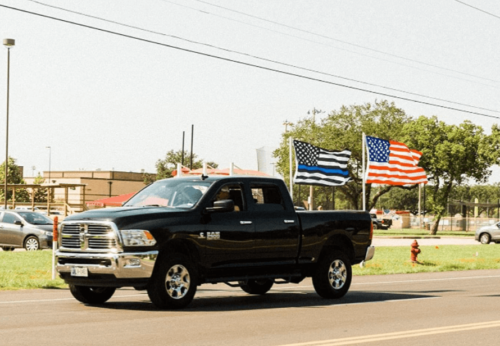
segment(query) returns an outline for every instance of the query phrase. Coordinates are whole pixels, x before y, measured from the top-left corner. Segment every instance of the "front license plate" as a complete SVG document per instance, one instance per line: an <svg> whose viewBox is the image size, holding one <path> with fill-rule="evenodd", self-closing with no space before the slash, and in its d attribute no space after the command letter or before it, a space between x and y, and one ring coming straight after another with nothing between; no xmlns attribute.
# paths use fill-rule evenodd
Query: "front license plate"
<svg viewBox="0 0 500 346"><path fill-rule="evenodd" d="M88 268L84 267L71 267L71 276L82 277L88 277Z"/></svg>

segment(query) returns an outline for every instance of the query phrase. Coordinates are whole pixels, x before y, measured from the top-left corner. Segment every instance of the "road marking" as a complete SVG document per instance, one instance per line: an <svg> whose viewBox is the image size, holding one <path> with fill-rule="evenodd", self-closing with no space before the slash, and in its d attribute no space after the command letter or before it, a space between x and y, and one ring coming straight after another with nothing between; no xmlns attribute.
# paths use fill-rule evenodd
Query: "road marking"
<svg viewBox="0 0 500 346"><path fill-rule="evenodd" d="M409 302L425 300L434 299L439 299L442 297L422 297L418 298L408 298L396 299L386 300L370 301L356 302L340 304L333 304L327 305L324 307L334 308L347 306L347 307L355 305L371 304L382 303L394 303Z"/></svg>
<svg viewBox="0 0 500 346"><path fill-rule="evenodd" d="M24 303L30 303L47 302L62 301L71 300L75 300L75 298L61 298L57 299L48 299L30 300L10 301L0 301L0 304L5 304ZM145 294L135 294L131 295L121 295L113 296L112 298L132 297L137 296L142 296Z"/></svg>
<svg viewBox="0 0 500 346"><path fill-rule="evenodd" d="M500 278L500 274L495 276L493 275L491 276L483 276L461 277L444 278L436 279L430 279L410 280L388 281L371 282L361 283L352 283L351 286L364 285L392 284L397 283L404 283L427 282L443 281L456 280L462 280L481 279L496 278ZM298 286L276 287L272 290L295 290L308 288L312 288L314 287L309 285L307 286Z"/></svg>
<svg viewBox="0 0 500 346"><path fill-rule="evenodd" d="M356 286L357 285L368 285L383 284L404 283L426 282L444 281L455 280L464 280L477 279L496 278L500 278L500 274L496 276L483 276L461 277L444 278L438 279L429 279L413 280L391 281L376 282L358 283L353 283L352 285Z"/></svg>
<svg viewBox="0 0 500 346"><path fill-rule="evenodd" d="M398 332L387 333L337 339L333 339L320 341L315 341L282 345L280 346L333 346L357 344L379 341L383 341L407 338L413 338L416 336L425 336L448 333L454 333L464 331L500 327L500 320L497 321L483 322L450 326L444 327L429 328L423 329L409 330Z"/></svg>

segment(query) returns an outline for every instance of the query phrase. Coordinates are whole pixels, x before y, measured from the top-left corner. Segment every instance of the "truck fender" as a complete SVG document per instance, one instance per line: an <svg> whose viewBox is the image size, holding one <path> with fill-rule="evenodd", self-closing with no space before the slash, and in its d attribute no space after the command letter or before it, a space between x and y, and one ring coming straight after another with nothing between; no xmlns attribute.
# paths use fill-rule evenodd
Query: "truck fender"
<svg viewBox="0 0 500 346"><path fill-rule="evenodd" d="M199 251L195 245L191 242L185 239L173 239L166 242L162 247L159 252L158 258L155 264L153 275L154 275L160 263L166 260L167 257L174 253L181 254L185 256L190 259L197 268L201 262L201 257Z"/></svg>
<svg viewBox="0 0 500 346"><path fill-rule="evenodd" d="M334 234L326 241L321 251L319 258L322 258L325 254L330 253L333 251L340 251L347 255L350 261L354 262L355 258L355 254L354 247L350 238L343 234Z"/></svg>

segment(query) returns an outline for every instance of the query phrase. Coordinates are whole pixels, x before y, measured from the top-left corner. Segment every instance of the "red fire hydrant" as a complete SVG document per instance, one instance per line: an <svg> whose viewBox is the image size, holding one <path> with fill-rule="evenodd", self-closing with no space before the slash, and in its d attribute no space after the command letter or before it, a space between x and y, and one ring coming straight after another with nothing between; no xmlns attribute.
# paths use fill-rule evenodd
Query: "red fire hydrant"
<svg viewBox="0 0 500 346"><path fill-rule="evenodd" d="M420 248L419 250L419 245L417 241L418 240L414 240L414 241L411 245L411 262L415 263L418 262L417 259L418 254L422 253L421 252Z"/></svg>

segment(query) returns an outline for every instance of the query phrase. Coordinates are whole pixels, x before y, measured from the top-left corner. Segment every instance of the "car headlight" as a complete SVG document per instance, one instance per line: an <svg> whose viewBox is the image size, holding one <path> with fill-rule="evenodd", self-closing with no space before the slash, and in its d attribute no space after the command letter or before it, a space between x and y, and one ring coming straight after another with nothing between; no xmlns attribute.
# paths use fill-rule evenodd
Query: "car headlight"
<svg viewBox="0 0 500 346"><path fill-rule="evenodd" d="M53 233L49 231L41 230L40 229L41 234L46 235L52 236Z"/></svg>
<svg viewBox="0 0 500 346"><path fill-rule="evenodd" d="M156 244L156 241L152 235L148 230L130 229L126 230L121 230L124 246L152 246Z"/></svg>

